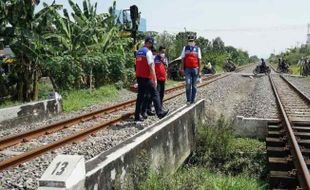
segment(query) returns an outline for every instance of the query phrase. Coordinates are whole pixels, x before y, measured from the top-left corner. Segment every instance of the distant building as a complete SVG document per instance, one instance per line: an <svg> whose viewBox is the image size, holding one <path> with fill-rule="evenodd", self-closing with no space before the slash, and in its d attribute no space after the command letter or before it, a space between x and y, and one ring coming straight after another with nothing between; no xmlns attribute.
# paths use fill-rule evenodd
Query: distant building
<svg viewBox="0 0 310 190"><path fill-rule="evenodd" d="M146 19L142 18L140 18L140 22L139 29L138 30L142 32L146 32L147 30L147 23Z"/></svg>

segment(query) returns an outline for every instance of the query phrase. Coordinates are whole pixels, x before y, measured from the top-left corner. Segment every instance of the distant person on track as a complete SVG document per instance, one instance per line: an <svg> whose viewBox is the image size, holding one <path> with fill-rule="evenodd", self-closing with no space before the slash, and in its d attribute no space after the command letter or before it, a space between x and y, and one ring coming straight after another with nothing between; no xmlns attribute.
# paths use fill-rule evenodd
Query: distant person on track
<svg viewBox="0 0 310 190"><path fill-rule="evenodd" d="M195 99L197 91L196 85L198 76L201 76L200 68L201 52L200 48L199 47L195 45L195 41L196 37L195 35L189 35L188 38L188 45L183 48L181 56L185 75L186 85L186 94L187 104L191 104L195 102Z"/></svg>
<svg viewBox="0 0 310 190"><path fill-rule="evenodd" d="M150 37L146 37L144 47L140 48L136 54L136 74L138 85L138 91L136 103L135 116L135 121L143 121L142 115L142 111L147 105L147 101L144 101L145 97L148 93L151 95L151 99L154 105L157 116L161 119L167 115L168 111L163 111L162 107L160 103L159 95L157 89L157 78L156 76L153 55L150 49L154 46L154 38Z"/></svg>
<svg viewBox="0 0 310 190"><path fill-rule="evenodd" d="M261 62L260 69L263 74L266 70L266 64L264 59L262 57Z"/></svg>
<svg viewBox="0 0 310 190"><path fill-rule="evenodd" d="M159 53L156 55L154 60L155 64L155 70L158 83L157 86L157 91L159 92L160 100L161 105L163 105L163 101L165 89L165 84L167 77L167 59L165 55L166 49L165 47L161 46L159 48Z"/></svg>

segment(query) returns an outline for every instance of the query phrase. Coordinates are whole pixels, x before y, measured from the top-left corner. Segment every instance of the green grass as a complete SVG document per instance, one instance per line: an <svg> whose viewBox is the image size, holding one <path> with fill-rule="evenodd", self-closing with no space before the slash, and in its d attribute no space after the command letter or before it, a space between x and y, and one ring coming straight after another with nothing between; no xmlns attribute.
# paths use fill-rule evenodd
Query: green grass
<svg viewBox="0 0 310 190"><path fill-rule="evenodd" d="M107 85L97 89L91 90L69 90L63 91L59 94L61 94L63 98L63 107L65 112L77 111L78 110L82 108L97 104L98 103L102 103L116 100L119 96L118 91L115 85ZM42 100L47 99L49 92L51 92L52 91L48 85L44 84L39 84L39 100ZM21 102L16 102L8 100L6 101L5 101L0 104L0 108L2 108L14 106L22 104Z"/></svg>
<svg viewBox="0 0 310 190"><path fill-rule="evenodd" d="M0 102L0 109L8 107L11 107L16 106L22 104L20 102L8 100L3 101L5 102Z"/></svg>
<svg viewBox="0 0 310 190"><path fill-rule="evenodd" d="M53 87L50 85L46 83L40 82L38 84L39 93L38 96L39 100L43 100L47 99L50 92L53 92Z"/></svg>
<svg viewBox="0 0 310 190"><path fill-rule="evenodd" d="M217 73L222 73L223 71L223 65L215 65L216 74Z"/></svg>
<svg viewBox="0 0 310 190"><path fill-rule="evenodd" d="M119 96L118 91L114 85L107 85L91 91L89 90L77 90L65 91L61 93L63 98L63 103L64 111L67 112L75 111L81 109L81 108L90 106L99 103L107 102L116 100Z"/></svg>
<svg viewBox="0 0 310 190"><path fill-rule="evenodd" d="M253 190L260 190L266 188L257 181L246 176L236 176L217 174L214 173L205 168L192 167L190 168L184 168L180 169L177 173L171 176L163 176L159 175L154 172L150 172L146 180L140 184L137 189L142 190L242 190L246 189Z"/></svg>
<svg viewBox="0 0 310 190"><path fill-rule="evenodd" d="M294 65L290 65L290 69L292 72L292 74L296 75L300 75L300 67L296 64L292 64Z"/></svg>
<svg viewBox="0 0 310 190"><path fill-rule="evenodd" d="M241 190L248 189L255 190L266 189L267 169L265 143L255 139L243 138L236 137L233 133L233 126L222 118L214 123L210 123L206 126L202 126L198 127L196 143L196 149L189 161L174 174L170 176L163 176L151 171L148 175L145 180L140 183L138 189L143 190L157 190L161 189L172 190L185 190L190 189L205 190Z"/></svg>

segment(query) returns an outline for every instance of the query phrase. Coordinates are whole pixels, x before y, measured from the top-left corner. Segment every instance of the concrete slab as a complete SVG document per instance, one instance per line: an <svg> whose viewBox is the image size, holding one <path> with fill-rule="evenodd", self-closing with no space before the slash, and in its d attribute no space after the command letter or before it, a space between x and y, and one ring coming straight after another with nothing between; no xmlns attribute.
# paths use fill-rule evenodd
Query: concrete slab
<svg viewBox="0 0 310 190"><path fill-rule="evenodd" d="M194 141L196 126L200 123L204 123L205 108L204 107L204 99L194 104L187 106L186 105L180 108L162 120L145 129L133 137L111 149L86 162L86 174L85 189L93 190L118 189L123 189L126 185L130 184L134 186L140 178L145 176L149 170L154 170L168 174L173 172L181 165L194 149Z"/></svg>
<svg viewBox="0 0 310 190"><path fill-rule="evenodd" d="M85 161L83 156L73 155L58 155L52 162L39 180L39 186L38 190L45 190L53 188L53 189L57 190L61 189L72 190L83 190L85 175Z"/></svg>
<svg viewBox="0 0 310 190"><path fill-rule="evenodd" d="M36 102L32 102L25 104L17 106L0 109L0 125L1 127L12 126L22 123L29 123L42 120L52 115L60 113L62 110L62 101L61 97L58 96L58 97L51 99Z"/></svg>
<svg viewBox="0 0 310 190"><path fill-rule="evenodd" d="M246 118L242 116L237 116L234 121L235 130L234 131L235 134L242 137L256 138L261 139L265 139L267 135L267 125L271 123L278 123L281 121L277 119L253 118Z"/></svg>

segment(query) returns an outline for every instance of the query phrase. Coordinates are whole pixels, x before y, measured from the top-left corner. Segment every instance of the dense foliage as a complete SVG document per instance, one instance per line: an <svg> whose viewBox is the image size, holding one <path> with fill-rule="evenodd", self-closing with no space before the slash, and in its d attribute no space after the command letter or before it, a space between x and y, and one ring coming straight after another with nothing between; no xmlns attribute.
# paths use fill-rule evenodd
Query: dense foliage
<svg viewBox="0 0 310 190"><path fill-rule="evenodd" d="M310 49L308 46L304 45L303 45L299 47L290 48L286 50L286 51L279 54L271 54L269 58L270 61L274 63L278 63L278 59L283 59L287 61L287 63L291 65L298 64L299 61L306 58L310 58Z"/></svg>
<svg viewBox="0 0 310 190"><path fill-rule="evenodd" d="M71 15L60 5L53 4L51 5L43 4L44 8L36 13L35 8L36 2L30 0L26 1L18 0L5 0L0 3L1 9L0 26L0 35L6 45L10 46L14 53L16 62L11 68L9 86L7 84L6 89L13 88L11 92L15 99L26 101L37 99L37 82L41 76L48 76L51 80L55 90L66 89L79 89L90 85L91 80L96 87L119 81L128 82L127 69L133 70L132 62L129 44L129 38L124 38L120 36L121 27L116 24L115 19L115 3L110 9L108 13L98 14L96 13L97 4L92 5L89 0L83 0L83 7L81 7L73 1L69 0L72 11Z"/></svg>
<svg viewBox="0 0 310 190"><path fill-rule="evenodd" d="M253 56L251 60L247 52L240 49L237 49L231 46L225 46L225 44L220 37L210 40L200 36L197 38L196 43L201 49L202 53L202 63L205 64L209 62L213 65L222 66L226 59L231 59L235 63L239 65L247 64L252 61L253 62L258 61ZM164 33L159 34L157 38L158 46L161 45L167 47L167 55L170 60L174 59L180 56L182 49L187 43L187 37L191 32L180 32L175 35L170 34L166 32L162 32Z"/></svg>
<svg viewBox="0 0 310 190"><path fill-rule="evenodd" d="M43 3L42 10L34 10L40 1L34 0L1 0L0 5L0 49L8 45L14 53L15 57L5 62L10 67L9 72L0 71L0 97L11 96L13 100L25 101L38 100L39 86L38 82L41 77L48 77L56 91L85 89L91 87L98 88L107 84L116 84L122 86L131 83L134 78L133 49L134 45L130 36L125 35L124 27L117 21L115 11L116 6L115 1L108 13L97 14L97 4L91 4L89 0L84 0L81 7L72 0L68 0L72 13L54 2L50 5ZM250 62L248 53L230 46L226 46L220 38L209 40L203 37L198 37L197 44L202 48L203 63L210 62L214 65L221 66L227 58L240 65ZM176 35L165 32L160 34L156 32L138 33L141 43L145 35L153 35L157 37L157 48L161 45L166 46L169 60L179 57L182 49L186 43L189 32L180 32ZM4 61L0 59L0 69Z"/></svg>

